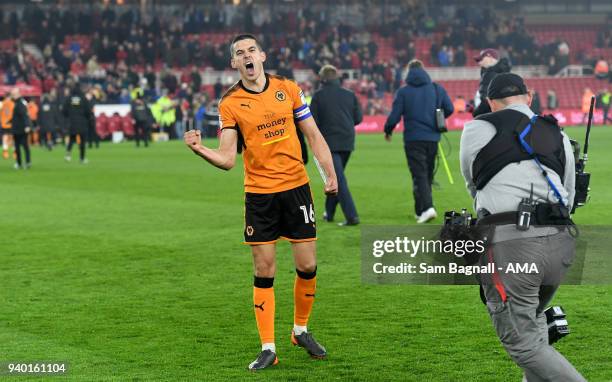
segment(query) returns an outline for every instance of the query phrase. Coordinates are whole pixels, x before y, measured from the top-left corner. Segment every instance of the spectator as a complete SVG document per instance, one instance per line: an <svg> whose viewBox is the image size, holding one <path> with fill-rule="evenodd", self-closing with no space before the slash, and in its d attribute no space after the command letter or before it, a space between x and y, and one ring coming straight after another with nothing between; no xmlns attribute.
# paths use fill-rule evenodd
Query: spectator
<svg viewBox="0 0 612 382"><path fill-rule="evenodd" d="M465 66L467 61L464 48L462 45L459 45L455 54L454 65L460 67Z"/></svg>
<svg viewBox="0 0 612 382"><path fill-rule="evenodd" d="M558 105L558 101L556 93L554 90L548 90L547 95L547 106L548 110L553 111L557 109Z"/></svg>
<svg viewBox="0 0 612 382"><path fill-rule="evenodd" d="M119 98L119 104L130 104L131 100L130 93L129 95L128 89L124 88L120 90L122 91L121 92Z"/></svg>
<svg viewBox="0 0 612 382"><path fill-rule="evenodd" d="M455 112L460 113L462 113L466 111L467 104L463 96L461 95L459 95L455 100L453 103L453 107Z"/></svg>
<svg viewBox="0 0 612 382"><path fill-rule="evenodd" d="M600 57L595 66L594 71L596 78L601 79L606 79L608 78L609 66L606 60L602 57Z"/></svg>
<svg viewBox="0 0 612 382"><path fill-rule="evenodd" d="M204 115L204 127L206 131L206 137L216 137L218 132L219 126L219 119L218 100L214 100L209 103L205 110Z"/></svg>
<svg viewBox="0 0 612 382"><path fill-rule="evenodd" d="M438 61L441 67L446 67L450 65L449 49L446 46L442 46L442 47L438 53Z"/></svg>
<svg viewBox="0 0 612 382"><path fill-rule="evenodd" d="M220 77L219 79L218 77L214 85L214 96L215 100L219 100L221 97L223 89L223 85L221 83Z"/></svg>
<svg viewBox="0 0 612 382"><path fill-rule="evenodd" d="M174 125L175 129L175 139L182 139L186 128L185 121L187 117L184 110L183 105L183 100L179 99L175 104L175 121Z"/></svg>
<svg viewBox="0 0 612 382"><path fill-rule="evenodd" d="M203 129L204 119L205 121L206 108L204 100L199 100L201 101L196 102L194 106L195 112L195 128L201 132L202 136L206 136L206 132Z"/></svg>
<svg viewBox="0 0 612 382"><path fill-rule="evenodd" d="M437 217L433 203L431 186L433 181L433 174L440 136L440 131L436 128L435 112L437 108L443 109L445 118L448 118L453 112L453 105L445 89L431 81L421 62L413 59L409 64L407 85L398 91L393 102L393 108L385 123L384 131L386 140L390 141L393 129L403 116L404 124L404 146L409 168L413 179L413 191L417 223L425 223Z"/></svg>
<svg viewBox="0 0 612 382"><path fill-rule="evenodd" d="M202 84L202 78L200 73L196 65L193 65L190 75L191 84L193 93L196 93L200 91Z"/></svg>

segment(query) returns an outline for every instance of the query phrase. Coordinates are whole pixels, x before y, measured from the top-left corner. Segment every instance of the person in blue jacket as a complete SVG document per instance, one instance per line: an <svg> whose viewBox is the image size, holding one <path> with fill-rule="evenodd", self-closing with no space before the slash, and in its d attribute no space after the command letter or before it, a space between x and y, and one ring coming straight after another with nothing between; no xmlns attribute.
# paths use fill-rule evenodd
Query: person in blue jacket
<svg viewBox="0 0 612 382"><path fill-rule="evenodd" d="M409 168L412 175L414 200L417 223L425 223L437 217L432 198L432 186L435 162L440 134L436 122L436 109L442 109L446 119L454 112L452 103L445 89L438 84L432 82L421 61L412 59L409 64L409 69L406 81L407 85L399 89L393 102L392 110L385 123L384 130L386 140L390 142L392 132L402 117L404 125L404 147Z"/></svg>

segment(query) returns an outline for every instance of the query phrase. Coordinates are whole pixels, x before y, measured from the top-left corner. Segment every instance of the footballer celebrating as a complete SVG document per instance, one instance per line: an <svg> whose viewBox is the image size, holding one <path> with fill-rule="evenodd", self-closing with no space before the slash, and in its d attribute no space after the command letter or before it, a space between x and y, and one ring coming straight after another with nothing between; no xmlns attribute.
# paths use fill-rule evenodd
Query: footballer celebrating
<svg viewBox="0 0 612 382"><path fill-rule="evenodd" d="M275 273L276 242L280 239L290 240L297 273L294 284L294 324L290 342L304 348L312 358L325 358L327 353L306 328L315 298L316 280L316 230L313 201L308 178L303 162L297 128L302 131L326 175L325 194L337 194L337 182L330 151L311 114L302 92L296 83L286 78L265 73L263 67L266 56L254 35L244 34L235 37L230 44L231 67L239 72L240 80L230 88L222 98L219 105L220 123L220 142L217 150L202 146L200 132L193 130L186 133L184 140L191 150L214 166L226 170L233 168L238 147L243 150L245 197L245 243L251 246L254 264L254 282L253 295L254 311L262 347L261 354L247 367L251 370L259 370L277 364L274 327L275 303L273 284Z"/></svg>

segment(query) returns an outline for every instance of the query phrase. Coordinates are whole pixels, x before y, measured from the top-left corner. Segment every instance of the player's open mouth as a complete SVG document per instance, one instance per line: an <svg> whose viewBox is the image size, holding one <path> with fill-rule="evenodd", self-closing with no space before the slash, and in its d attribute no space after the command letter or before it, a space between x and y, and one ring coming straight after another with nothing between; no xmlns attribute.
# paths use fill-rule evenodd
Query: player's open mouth
<svg viewBox="0 0 612 382"><path fill-rule="evenodd" d="M254 73L254 64L251 62L249 62L245 64L245 66L246 70L249 75L253 75Z"/></svg>

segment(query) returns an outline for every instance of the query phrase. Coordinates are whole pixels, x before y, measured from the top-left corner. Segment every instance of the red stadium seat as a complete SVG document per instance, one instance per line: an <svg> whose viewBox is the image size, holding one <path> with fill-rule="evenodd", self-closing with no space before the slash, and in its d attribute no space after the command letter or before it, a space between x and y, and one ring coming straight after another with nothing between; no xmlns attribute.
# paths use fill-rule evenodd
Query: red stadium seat
<svg viewBox="0 0 612 382"><path fill-rule="evenodd" d="M104 113L96 117L96 131L98 135L101 139L106 139L110 134L108 127L108 117Z"/></svg>
<svg viewBox="0 0 612 382"><path fill-rule="evenodd" d="M125 135L130 137L134 136L134 129L133 122L132 118L130 114L127 115L121 118L121 129L124 133Z"/></svg>
<svg viewBox="0 0 612 382"><path fill-rule="evenodd" d="M110 117L109 116L107 127L108 125L108 130L111 135L114 132L121 131L122 125L122 118L118 115L114 115Z"/></svg>

